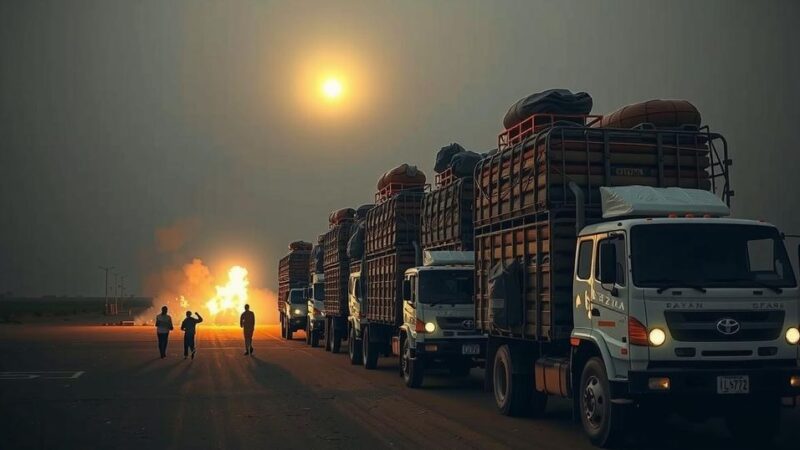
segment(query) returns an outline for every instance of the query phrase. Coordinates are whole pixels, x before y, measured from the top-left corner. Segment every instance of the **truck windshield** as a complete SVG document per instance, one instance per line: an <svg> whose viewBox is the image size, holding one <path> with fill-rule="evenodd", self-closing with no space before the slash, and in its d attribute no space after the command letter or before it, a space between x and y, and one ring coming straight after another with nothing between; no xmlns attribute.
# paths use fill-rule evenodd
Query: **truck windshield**
<svg viewBox="0 0 800 450"><path fill-rule="evenodd" d="M314 300L317 301L324 301L324 283L315 283L313 287L313 292Z"/></svg>
<svg viewBox="0 0 800 450"><path fill-rule="evenodd" d="M306 303L303 290L299 289L295 290L290 291L290 293L289 300L291 304L297 304Z"/></svg>
<svg viewBox="0 0 800 450"><path fill-rule="evenodd" d="M670 288L756 287L774 289L796 286L794 274L781 237L776 229L768 226L729 224L684 224L666 224L638 225L631 228L631 242L633 282L636 286Z"/></svg>
<svg viewBox="0 0 800 450"><path fill-rule="evenodd" d="M472 270L432 270L430 271L420 271L419 276L419 301L428 304L437 304L441 303L452 304L469 304L473 303L474 277Z"/></svg>

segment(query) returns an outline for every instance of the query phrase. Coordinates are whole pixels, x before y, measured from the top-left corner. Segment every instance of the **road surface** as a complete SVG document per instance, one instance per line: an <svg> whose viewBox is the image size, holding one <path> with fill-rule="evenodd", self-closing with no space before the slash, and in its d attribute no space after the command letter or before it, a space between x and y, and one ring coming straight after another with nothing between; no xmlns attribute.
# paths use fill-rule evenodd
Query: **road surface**
<svg viewBox="0 0 800 450"><path fill-rule="evenodd" d="M578 425L571 423L568 403L561 401L550 402L547 419L510 418L497 415L490 395L482 391L481 372L475 369L469 378L451 379L443 375L427 379L423 390L409 390L402 385L394 358L382 358L375 372L351 365L344 354L337 355L306 347L300 332L292 342L281 341L277 326L261 326L255 334L255 357L245 357L239 328L208 327L199 325L197 359L183 360L181 332L172 333L167 359L160 360L152 327L0 326L0 449L119 449L358 448L482 448L591 449ZM631 448L677 449L693 448L730 449L734 444L718 420L694 425L665 415L644 442L626 444ZM796 449L800 442L800 414L794 409L783 413L783 434L776 439L778 449Z"/></svg>

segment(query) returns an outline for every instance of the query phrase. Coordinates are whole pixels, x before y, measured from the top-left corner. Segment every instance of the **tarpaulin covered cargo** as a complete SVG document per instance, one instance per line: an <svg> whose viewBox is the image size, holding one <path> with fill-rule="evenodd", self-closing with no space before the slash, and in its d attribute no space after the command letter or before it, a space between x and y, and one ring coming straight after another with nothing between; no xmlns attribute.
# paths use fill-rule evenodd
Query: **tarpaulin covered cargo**
<svg viewBox="0 0 800 450"><path fill-rule="evenodd" d="M631 128L644 123L651 124L656 127L678 127L684 125L701 126L701 116L697 108L691 103L685 100L664 100L656 99L627 105L607 115L593 125L597 127L620 128Z"/></svg>
<svg viewBox="0 0 800 450"><path fill-rule="evenodd" d="M570 116L571 115L586 115L590 113L593 105L592 99L590 95L584 92L573 93L566 89L550 89L538 93L532 94L518 101L512 105L507 112L503 120L503 124L505 128L511 128L532 115L541 113Z"/></svg>

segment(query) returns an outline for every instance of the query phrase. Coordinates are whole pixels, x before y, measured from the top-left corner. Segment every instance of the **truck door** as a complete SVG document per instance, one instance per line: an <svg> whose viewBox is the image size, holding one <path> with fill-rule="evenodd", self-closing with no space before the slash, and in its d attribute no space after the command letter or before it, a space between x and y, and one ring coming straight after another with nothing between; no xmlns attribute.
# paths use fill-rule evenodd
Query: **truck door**
<svg viewBox="0 0 800 450"><path fill-rule="evenodd" d="M593 236L580 238L577 249L575 268L575 278L573 292L575 312L573 316L574 320L574 325L576 329L585 329L587 332L593 328L591 311L592 307L591 299L592 283L593 279L592 274L592 266L594 258L594 246L595 240Z"/></svg>
<svg viewBox="0 0 800 450"><path fill-rule="evenodd" d="M612 358L620 358L627 359L627 332L628 298L627 267L625 237L621 232L602 234L597 236L592 284L591 301L592 328L604 337Z"/></svg>
<svg viewBox="0 0 800 450"><path fill-rule="evenodd" d="M417 278L416 274L407 274L405 278L406 282L410 285L408 290L404 289L403 302L403 322L408 331L409 336L411 336L411 331L415 329L416 321L416 307L417 285Z"/></svg>

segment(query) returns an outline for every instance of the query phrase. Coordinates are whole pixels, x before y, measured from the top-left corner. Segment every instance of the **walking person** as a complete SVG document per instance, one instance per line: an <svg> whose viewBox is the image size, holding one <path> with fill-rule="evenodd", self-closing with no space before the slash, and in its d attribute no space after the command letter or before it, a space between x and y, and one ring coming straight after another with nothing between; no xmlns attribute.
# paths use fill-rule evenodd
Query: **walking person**
<svg viewBox="0 0 800 450"><path fill-rule="evenodd" d="M173 325L171 317L167 313L168 309L166 305L161 308L161 314L157 315L155 319L155 323L158 341L158 345L160 356L162 359L166 357L166 350L170 331L173 330Z"/></svg>
<svg viewBox="0 0 800 450"><path fill-rule="evenodd" d="M195 340L196 328L197 324L203 322L203 319L198 312L194 314L198 317L193 319L191 311L187 311L186 316L181 325L181 330L184 330L184 360L189 356L189 351L191 348L191 358L194 359L196 351Z"/></svg>
<svg viewBox="0 0 800 450"><path fill-rule="evenodd" d="M252 341L253 337L255 322L255 315L250 309L249 304L245 304L244 307L245 311L240 315L240 326L243 330L245 345L245 351L244 355L252 355L253 353Z"/></svg>

